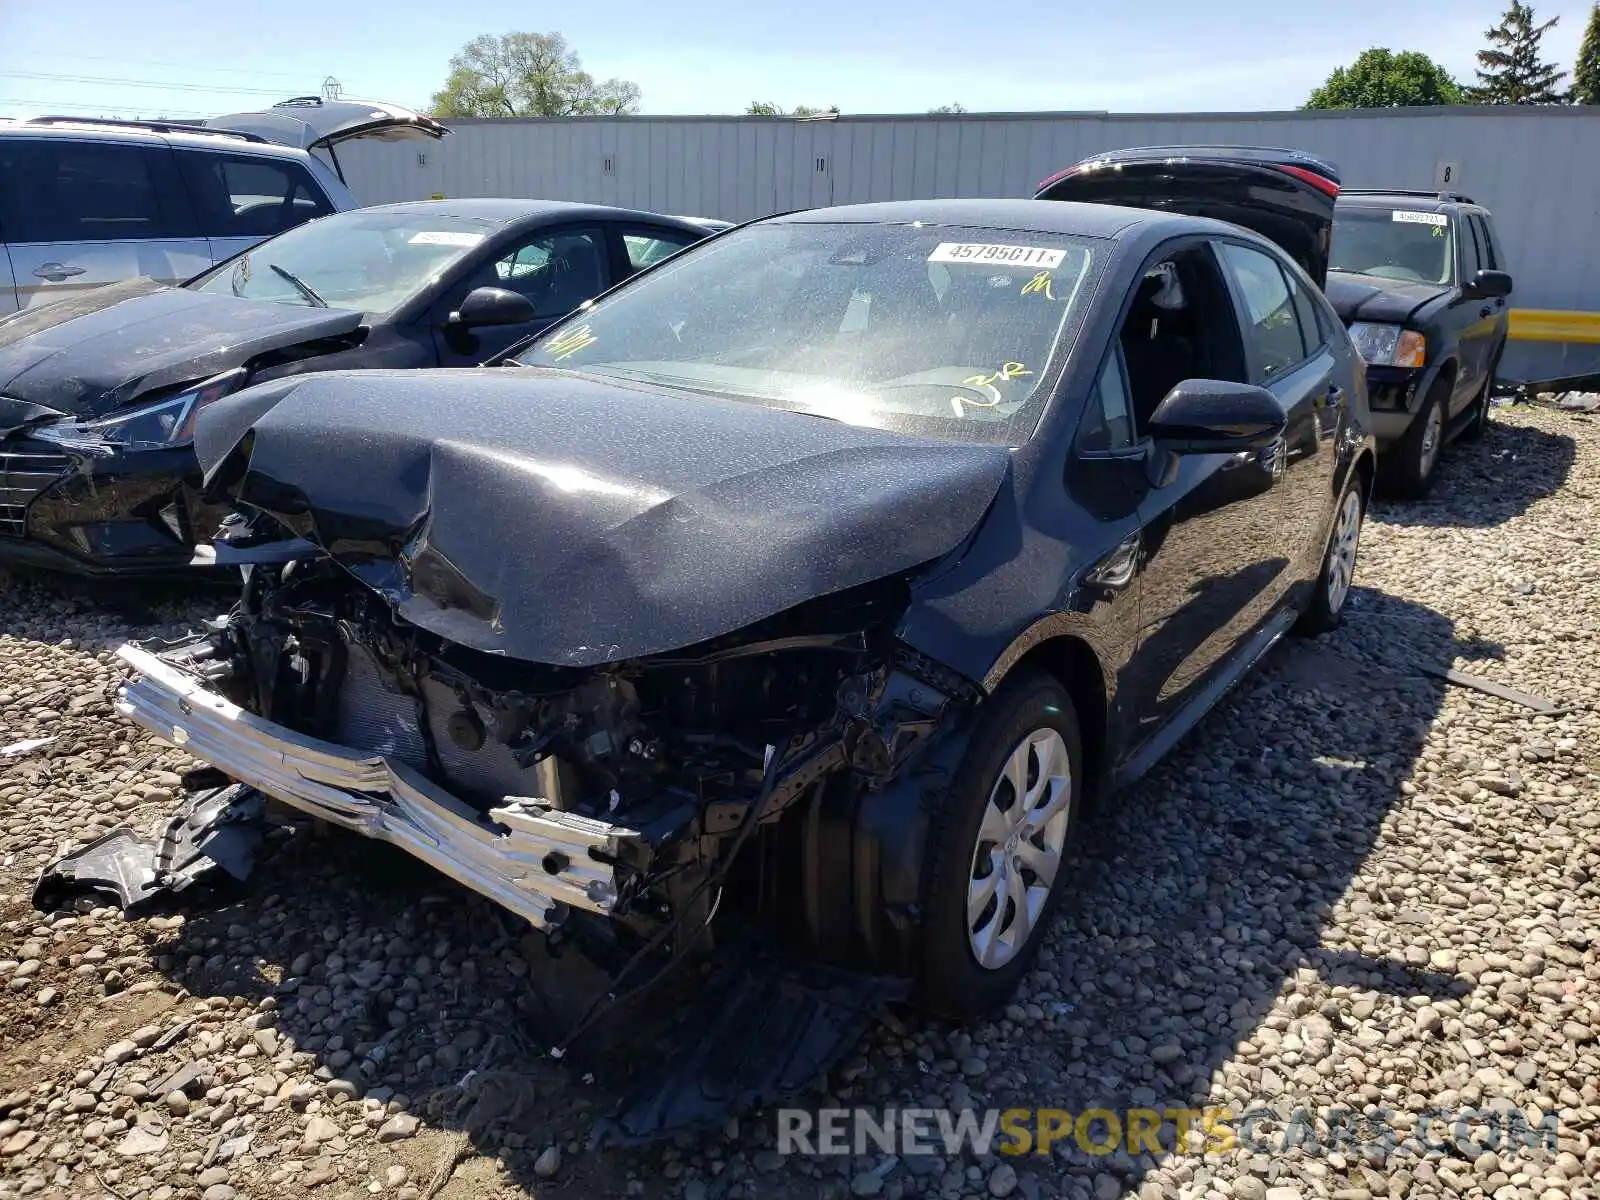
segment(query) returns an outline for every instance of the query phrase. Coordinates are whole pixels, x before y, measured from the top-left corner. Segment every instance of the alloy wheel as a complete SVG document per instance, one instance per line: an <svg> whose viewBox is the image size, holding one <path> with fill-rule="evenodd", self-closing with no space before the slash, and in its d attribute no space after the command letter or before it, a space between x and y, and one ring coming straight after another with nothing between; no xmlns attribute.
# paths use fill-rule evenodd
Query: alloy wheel
<svg viewBox="0 0 1600 1200"><path fill-rule="evenodd" d="M1068 830L1072 792L1071 757L1059 731L1044 726L1026 735L1012 749L989 791L971 860L967 900L968 941L974 960L982 967L993 971L1006 966L1027 946L1048 900L1061 866Z"/></svg>
<svg viewBox="0 0 1600 1200"><path fill-rule="evenodd" d="M1443 436L1443 417L1442 406L1436 403L1431 404L1425 416L1425 422L1419 453L1419 476L1425 479L1431 474L1442 446Z"/></svg>
<svg viewBox="0 0 1600 1200"><path fill-rule="evenodd" d="M1359 493L1352 487L1347 493L1339 509L1335 531L1330 545L1327 578L1327 604L1330 613L1339 613L1349 593L1355 568L1361 529L1362 505Z"/></svg>

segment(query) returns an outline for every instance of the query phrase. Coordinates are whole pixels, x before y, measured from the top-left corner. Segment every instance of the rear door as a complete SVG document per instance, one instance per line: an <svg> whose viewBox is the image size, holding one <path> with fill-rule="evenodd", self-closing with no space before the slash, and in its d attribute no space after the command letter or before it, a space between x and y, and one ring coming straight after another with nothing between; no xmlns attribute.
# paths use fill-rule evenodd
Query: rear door
<svg viewBox="0 0 1600 1200"><path fill-rule="evenodd" d="M209 242L212 261L221 262L268 238L335 210L304 165L298 161L239 152L222 153L178 148L174 153L195 210L200 230Z"/></svg>
<svg viewBox="0 0 1600 1200"><path fill-rule="evenodd" d="M1290 554L1290 569L1279 582L1286 586L1296 575L1321 562L1324 524L1336 478L1338 417L1345 397L1337 379L1339 361L1331 351L1329 330L1319 321L1301 278L1264 249L1239 242L1217 242L1217 253L1236 299L1251 381L1271 391L1285 410L1286 426L1283 438L1261 456L1274 475L1269 512L1277 543ZM1259 619L1281 596L1281 590L1256 598L1261 608L1252 615ZM1346 336L1341 328L1333 336Z"/></svg>
<svg viewBox="0 0 1600 1200"><path fill-rule="evenodd" d="M1331 164L1296 151L1264 148L1191 146L1139 148L1119 151L1085 160L1040 183L1035 199L1100 203L1169 211L1223 220L1251 229L1277 243L1302 267L1320 289L1325 283L1334 207L1339 188L1338 172Z"/></svg>
<svg viewBox="0 0 1600 1200"><path fill-rule="evenodd" d="M19 307L47 302L83 289L143 275L166 283L178 283L211 266L210 247L200 234L171 150L164 145L51 137L0 139L0 220L4 223Z"/></svg>

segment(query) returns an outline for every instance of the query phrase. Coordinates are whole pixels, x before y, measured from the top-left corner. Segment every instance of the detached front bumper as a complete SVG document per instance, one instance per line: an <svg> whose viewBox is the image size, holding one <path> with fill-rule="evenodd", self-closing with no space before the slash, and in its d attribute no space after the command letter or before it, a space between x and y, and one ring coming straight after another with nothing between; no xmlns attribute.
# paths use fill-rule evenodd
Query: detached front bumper
<svg viewBox="0 0 1600 1200"><path fill-rule="evenodd" d="M485 816L399 762L309 737L245 711L175 666L134 645L123 645L117 654L142 676L120 688L116 705L121 713L239 781L304 812L366 836L394 844L444 874L541 927L552 922L562 904L607 916L616 909L619 886L615 862L641 834L631 829L545 806L538 798L516 798Z"/></svg>

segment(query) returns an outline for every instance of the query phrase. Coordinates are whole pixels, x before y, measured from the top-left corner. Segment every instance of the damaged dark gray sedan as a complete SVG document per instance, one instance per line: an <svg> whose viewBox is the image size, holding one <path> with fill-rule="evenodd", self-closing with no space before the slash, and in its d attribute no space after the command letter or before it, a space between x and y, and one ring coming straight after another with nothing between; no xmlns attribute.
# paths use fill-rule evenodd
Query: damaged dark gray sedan
<svg viewBox="0 0 1600 1200"><path fill-rule="evenodd" d="M242 514L217 539L217 559L244 565L244 595L232 614L183 644L122 649L138 677L121 692L121 711L267 796L408 852L562 940L638 979L729 930L750 930L811 960L906 982L925 1009L962 1016L990 1009L1017 984L1062 893L1084 798L1136 777L1165 752L1282 633L1336 625L1348 593L1373 462L1359 359L1311 276L1278 246L1231 222L1103 204L971 200L842 207L771 218L681 253L541 335L508 365L471 371L335 373L262 385L213 404L195 439L210 485Z"/></svg>

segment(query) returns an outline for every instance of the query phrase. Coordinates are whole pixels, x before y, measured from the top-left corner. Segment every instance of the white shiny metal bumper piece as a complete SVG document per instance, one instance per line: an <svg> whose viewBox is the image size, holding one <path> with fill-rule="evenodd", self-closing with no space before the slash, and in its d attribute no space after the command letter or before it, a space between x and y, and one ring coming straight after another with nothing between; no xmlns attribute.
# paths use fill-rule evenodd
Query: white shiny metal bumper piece
<svg viewBox="0 0 1600 1200"><path fill-rule="evenodd" d="M603 914L610 914L618 901L615 868L590 852L613 858L636 830L548 807L533 798L514 798L485 817L401 762L309 737L248 712L207 688L202 682L145 650L127 643L116 653L141 676L119 689L117 707L122 714L234 778L300 810L363 835L392 843L443 873L541 927L557 902Z"/></svg>

